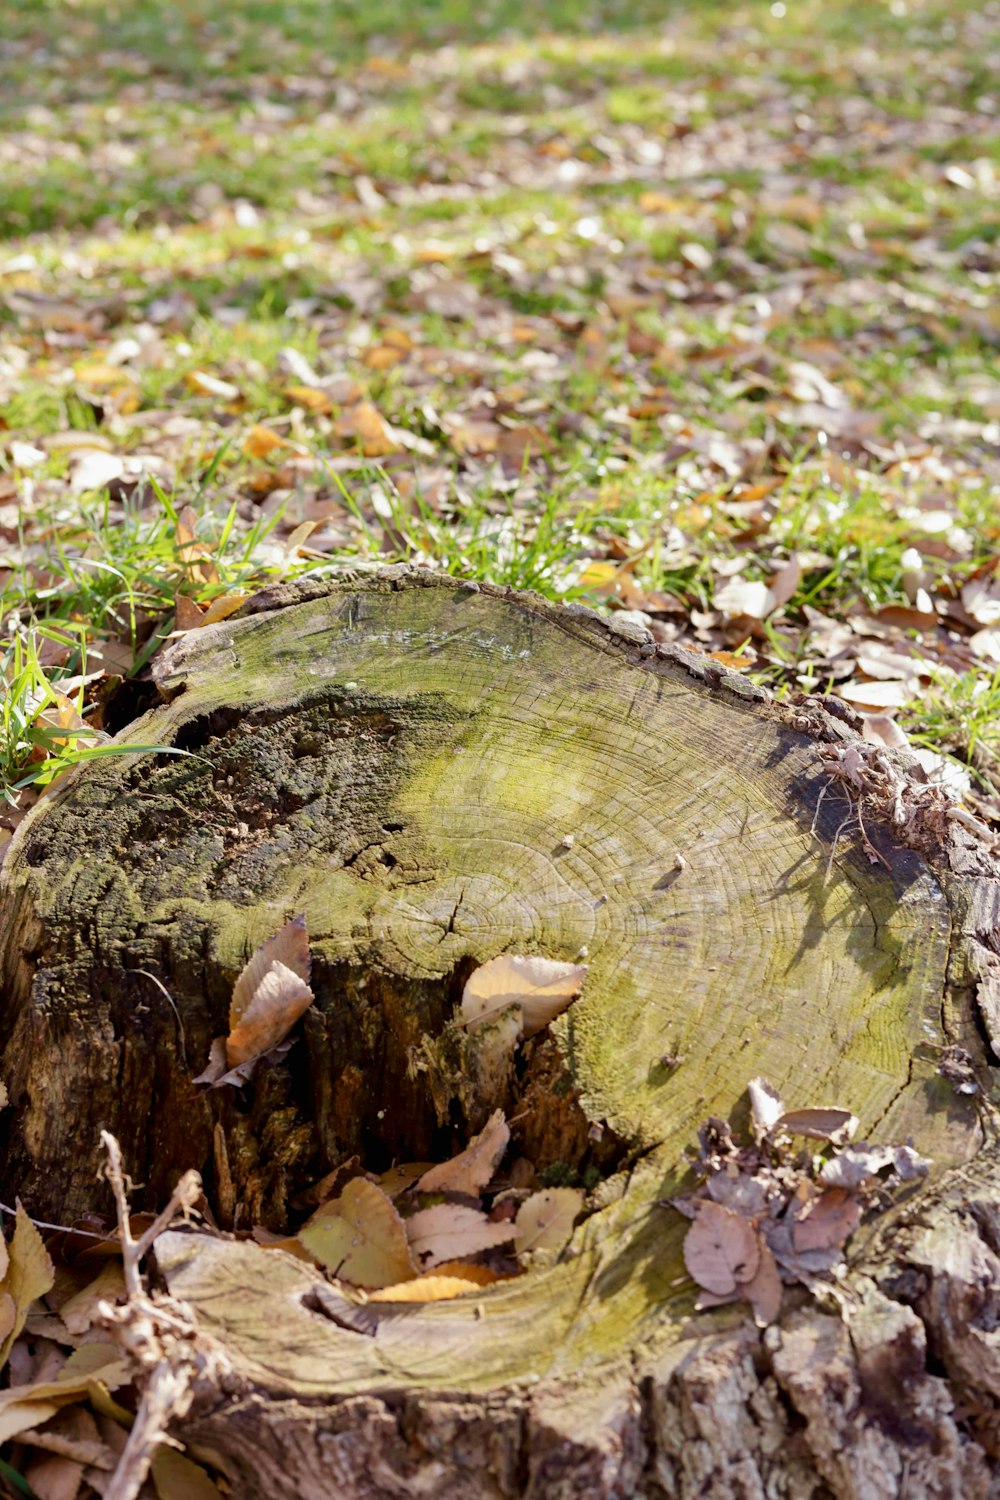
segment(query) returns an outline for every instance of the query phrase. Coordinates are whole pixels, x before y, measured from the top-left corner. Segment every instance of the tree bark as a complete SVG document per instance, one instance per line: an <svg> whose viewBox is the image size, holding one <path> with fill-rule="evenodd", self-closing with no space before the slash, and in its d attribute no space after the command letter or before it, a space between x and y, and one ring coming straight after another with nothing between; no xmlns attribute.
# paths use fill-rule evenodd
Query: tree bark
<svg viewBox="0 0 1000 1500"><path fill-rule="evenodd" d="M234 618L179 639L157 670L163 701L121 739L187 749L195 759L146 754L91 763L42 801L20 828L2 880L2 1075L11 1097L1 1186L45 1219L107 1207L96 1179L100 1128L113 1130L150 1206L163 1202L181 1170L199 1166L222 1228L286 1227L294 1196L352 1153L371 1168L447 1155L512 1097L512 1078L484 1078L448 1021L471 967L505 951L587 961L585 995L532 1050L513 1140L529 1159L600 1180L568 1252L555 1263L456 1303L384 1311L373 1336L338 1325L306 1265L243 1241L173 1233L157 1242L161 1274L225 1349L233 1372L226 1391L203 1391L185 1428L247 1495L523 1497L992 1495L1000 1397L1000 1173L995 1156L991 1042L1000 1032L1000 879L990 833L922 788L904 758L890 756L892 797L849 825L862 755L853 725L811 698L786 706L711 661L537 597L394 569L267 591ZM790 1293L780 1325L760 1334L741 1308L697 1314L679 1251L686 1223L658 1202L679 1190L697 1126L711 1114L745 1126L747 1081L765 1075L789 1104L850 1107L870 1140L912 1141L935 1164L929 1181L853 1237L850 1274L836 1306ZM250 952L298 911L308 920L317 999L296 1046L243 1090L198 1095L191 1084L226 1022L232 983ZM938 1069L950 1046L968 1054L980 1094L962 1095Z"/></svg>

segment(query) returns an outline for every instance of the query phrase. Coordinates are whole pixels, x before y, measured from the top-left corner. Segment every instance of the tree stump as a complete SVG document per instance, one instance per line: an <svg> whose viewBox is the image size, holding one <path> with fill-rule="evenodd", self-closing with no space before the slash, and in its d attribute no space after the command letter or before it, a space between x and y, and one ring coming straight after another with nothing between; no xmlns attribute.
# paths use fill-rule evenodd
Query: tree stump
<svg viewBox="0 0 1000 1500"><path fill-rule="evenodd" d="M35 1216L62 1219L109 1204L98 1178L100 1128L115 1132L147 1206L161 1206L180 1171L198 1166L221 1227L285 1227L294 1194L350 1154L379 1171L395 1160L442 1159L503 1104L441 1039L471 968L506 951L588 963L584 996L534 1048L514 1140L520 1153L599 1183L568 1251L553 1264L458 1302L387 1311L373 1336L337 1325L317 1301L310 1267L244 1240L169 1233L158 1242L159 1271L231 1361L227 1389L202 1392L183 1434L216 1459L243 1497L514 1497L987 1496L1000 1437L1000 1174L994 1150L990 1041L1000 1035L1000 881L989 831L925 791L898 755L892 761L896 805L845 829L860 739L815 698L784 706L720 665L573 606L402 569L268 590L235 617L178 639L157 670L162 702L120 738L191 751L92 761L42 801L20 828L0 888L5 1202L17 1193ZM930 1179L855 1234L845 1295L852 1313L790 1293L779 1325L760 1333L743 1305L698 1314L679 1252L686 1222L658 1202L679 1190L697 1127L710 1115L746 1124L748 1080L764 1075L791 1105L842 1104L870 1140L912 1141L934 1164ZM225 1024L233 981L250 953L295 913L308 921L316 998L294 1048L241 1089L198 1094L191 1083ZM938 1068L953 1047L968 1053L980 1094L960 1094Z"/></svg>

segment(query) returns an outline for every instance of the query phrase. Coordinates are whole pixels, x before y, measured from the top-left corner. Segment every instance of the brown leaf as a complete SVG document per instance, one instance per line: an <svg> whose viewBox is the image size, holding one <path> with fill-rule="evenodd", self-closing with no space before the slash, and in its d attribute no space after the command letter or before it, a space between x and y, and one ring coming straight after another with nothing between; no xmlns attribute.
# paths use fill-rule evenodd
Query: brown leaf
<svg viewBox="0 0 1000 1500"><path fill-rule="evenodd" d="M43 1454L31 1460L25 1468L24 1476L37 1500L76 1500L83 1477L84 1465L65 1456L52 1454Z"/></svg>
<svg viewBox="0 0 1000 1500"><path fill-rule="evenodd" d="M482 1131L472 1139L464 1151L449 1161L433 1167L420 1178L418 1186L424 1192L448 1192L477 1196L491 1180L509 1141L510 1133L502 1110L495 1110Z"/></svg>
<svg viewBox="0 0 1000 1500"><path fill-rule="evenodd" d="M795 1221L792 1232L793 1249L799 1253L842 1246L860 1223L863 1209L857 1198L843 1188L829 1188L812 1201Z"/></svg>
<svg viewBox="0 0 1000 1500"><path fill-rule="evenodd" d="M187 631L198 627L202 624L203 613L199 605L189 596L178 594L175 598L175 631Z"/></svg>
<svg viewBox="0 0 1000 1500"><path fill-rule="evenodd" d="M779 1269L772 1253L766 1242L758 1239L759 1261L756 1272L750 1280L740 1283L738 1288L742 1297L751 1304L758 1327L765 1327L775 1322L779 1316L782 1299L782 1285Z"/></svg>
<svg viewBox="0 0 1000 1500"><path fill-rule="evenodd" d="M510 1005L517 1004L521 1010L523 1034L527 1037L542 1029L578 998L587 972L587 966L532 956L502 955L484 964L471 975L465 986L461 1008L463 1021L471 1028L496 1017Z"/></svg>
<svg viewBox="0 0 1000 1500"><path fill-rule="evenodd" d="M290 921L258 949L241 972L234 987L230 1009L230 1033L226 1043L226 1058L230 1067L235 1067L268 1051L282 1040L314 998L308 982L311 964L304 916Z"/></svg>
<svg viewBox="0 0 1000 1500"><path fill-rule="evenodd" d="M783 1129L795 1135L842 1144L851 1138L857 1129L859 1121L849 1110L832 1108L811 1108L787 1111L780 1115L775 1124L775 1129Z"/></svg>
<svg viewBox="0 0 1000 1500"><path fill-rule="evenodd" d="M337 420L334 428L341 439L356 442L366 457L384 457L399 450L400 444L397 436L391 426L372 403L363 401L345 411Z"/></svg>
<svg viewBox="0 0 1000 1500"><path fill-rule="evenodd" d="M775 601L775 607L779 608L788 602L798 589L802 576L802 568L798 557L793 554L789 561L776 571L767 582Z"/></svg>
<svg viewBox="0 0 1000 1500"><path fill-rule="evenodd" d="M684 1239L683 1256L688 1272L701 1287L717 1296L728 1296L735 1292L739 1283L752 1281L758 1270L760 1258L760 1244L758 1236L749 1221L710 1200L701 1199L694 1202L695 1220Z"/></svg>
<svg viewBox="0 0 1000 1500"><path fill-rule="evenodd" d="M450 1203L445 1203L417 1212L404 1222L411 1250L426 1270L443 1262L471 1255L509 1243L515 1237L512 1225L492 1223L480 1210Z"/></svg>
<svg viewBox="0 0 1000 1500"><path fill-rule="evenodd" d="M408 1242L407 1229L391 1201L381 1189L363 1177L348 1182L339 1198L320 1207L298 1234L299 1240L328 1271L342 1279L360 1287L379 1288L412 1279L417 1273Z"/></svg>
<svg viewBox="0 0 1000 1500"><path fill-rule="evenodd" d="M125 1290L123 1269L120 1260L109 1260L94 1280L62 1304L58 1312L70 1334L82 1336L98 1319L98 1305L102 1300L113 1303L124 1297Z"/></svg>
<svg viewBox="0 0 1000 1500"><path fill-rule="evenodd" d="M436 1164L421 1162L419 1163L404 1163L395 1165L379 1176L378 1185L389 1197L394 1198L412 1188L426 1172L438 1169Z"/></svg>
<svg viewBox="0 0 1000 1500"><path fill-rule="evenodd" d="M514 1243L517 1254L543 1249L560 1251L572 1236L574 1221L584 1206L585 1195L582 1190L569 1188L552 1188L534 1193L520 1206L515 1223Z"/></svg>

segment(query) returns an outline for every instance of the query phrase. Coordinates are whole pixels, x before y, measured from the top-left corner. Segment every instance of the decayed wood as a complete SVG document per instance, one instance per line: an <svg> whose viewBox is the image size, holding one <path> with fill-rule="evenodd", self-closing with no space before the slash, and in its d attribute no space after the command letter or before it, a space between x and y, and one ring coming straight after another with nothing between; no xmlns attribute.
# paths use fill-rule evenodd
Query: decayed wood
<svg viewBox="0 0 1000 1500"><path fill-rule="evenodd" d="M169 1234L157 1246L166 1282L225 1348L233 1371L224 1393L200 1398L189 1425L247 1496L790 1495L986 1495L996 1447L992 1275L1000 1193L992 1153L989 1036L996 1040L998 865L988 832L926 792L898 756L878 761L816 699L778 706L735 673L582 611L399 570L262 595L244 614L178 641L159 670L166 703L128 731L136 743L176 743L200 759L140 758L91 766L24 821L2 884L3 1076L11 1095L5 1187L42 1215L94 1206L97 1127L113 1128L151 1200L163 1200L182 1168L201 1169L225 1223L283 1222L295 1192L352 1151L377 1164L446 1153L456 1121L473 1131L497 1103L446 1022L470 967L505 950L588 962L585 995L537 1050L531 1109L514 1134L525 1155L611 1173L561 1261L463 1302L381 1313L374 1336L338 1325L301 1263L246 1243ZM696 1126L709 1114L745 1120L747 1080L764 1074L791 1105L842 1104L874 1139L912 1139L936 1170L895 1214L858 1234L842 1309L791 1296L780 1327L761 1335L739 1310L695 1315L679 1252L683 1221L656 1203L677 1189ZM231 984L251 950L300 910L312 936L316 1000L297 1048L243 1092L196 1097L190 1083L224 1024ZM939 1065L955 1055L981 1094L958 1093ZM868 847L843 823L860 798Z"/></svg>

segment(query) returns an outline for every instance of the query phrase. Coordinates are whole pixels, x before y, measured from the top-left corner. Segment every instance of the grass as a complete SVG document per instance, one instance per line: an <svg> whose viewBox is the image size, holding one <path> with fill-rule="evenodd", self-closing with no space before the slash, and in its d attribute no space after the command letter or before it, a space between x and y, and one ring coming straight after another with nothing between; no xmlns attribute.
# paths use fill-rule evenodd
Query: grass
<svg viewBox="0 0 1000 1500"><path fill-rule="evenodd" d="M985 57L997 42L997 17L973 4L798 4L781 17L768 4L667 6L643 0L548 6L431 4L234 1L218 14L190 5L10 0L0 55L0 118L7 148L0 188L0 573L8 709L0 727L0 777L9 799L32 768L98 747L103 694L89 683L71 689L88 730L59 735L59 686L92 672L140 680L187 599L203 611L272 579L369 560L401 560L642 613L663 634L712 650L743 649L755 676L780 692L844 682L844 664L822 656L810 610L883 634L883 612L910 606L904 557L916 547L937 623L898 637L934 667L903 717L913 741L970 761L989 802L996 780L994 663L973 656L976 621L961 616L962 587L992 569L997 549L996 158ZM803 568L793 596L761 623L726 619L712 602L727 577L766 581L794 552ZM136 468L90 494L78 482L86 443Z"/></svg>

